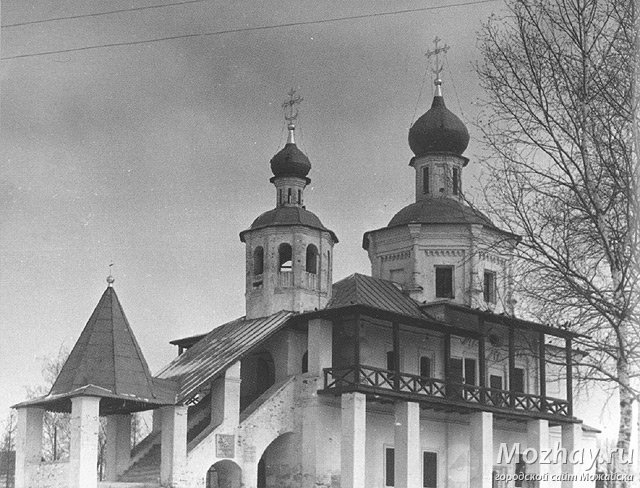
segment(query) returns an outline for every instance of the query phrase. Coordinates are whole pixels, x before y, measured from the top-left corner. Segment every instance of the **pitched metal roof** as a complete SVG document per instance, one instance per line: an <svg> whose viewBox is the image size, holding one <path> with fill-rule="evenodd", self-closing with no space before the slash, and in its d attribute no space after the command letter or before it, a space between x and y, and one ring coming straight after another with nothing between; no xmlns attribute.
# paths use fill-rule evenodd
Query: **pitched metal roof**
<svg viewBox="0 0 640 488"><path fill-rule="evenodd" d="M333 284L332 297L326 308L331 309L355 305L362 305L390 312L422 319L427 318L421 311L418 303L406 295L392 282L356 273L340 281Z"/></svg>
<svg viewBox="0 0 640 488"><path fill-rule="evenodd" d="M136 404L131 411L140 410L140 404L149 403L155 406L173 403L174 395L165 382L155 380L150 373L147 363L125 315L114 289L110 285L103 294L56 379L48 395L25 403L42 405L65 409L70 405L70 398L81 395L117 399Z"/></svg>
<svg viewBox="0 0 640 488"><path fill-rule="evenodd" d="M283 327L294 314L288 311L280 311L270 316L253 319L240 318L215 328L189 349L170 363L158 373L157 378L175 380L179 383L177 398L178 403L188 399L200 386L214 377L229 366L240 359L255 346L272 334Z"/></svg>

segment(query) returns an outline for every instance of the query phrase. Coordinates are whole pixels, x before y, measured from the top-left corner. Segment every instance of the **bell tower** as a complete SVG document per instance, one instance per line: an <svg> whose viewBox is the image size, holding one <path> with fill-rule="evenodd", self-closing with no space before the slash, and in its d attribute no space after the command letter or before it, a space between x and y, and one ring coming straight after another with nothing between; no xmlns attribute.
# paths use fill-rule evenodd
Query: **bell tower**
<svg viewBox="0 0 640 488"><path fill-rule="evenodd" d="M310 159L297 147L295 140L295 124L298 114L297 107L303 99L292 89L289 93L289 98L283 104L288 131L287 144L269 161L273 175L270 181L276 188L275 208L260 215L247 230L241 232L240 239L246 246L246 317L251 318L267 316L282 310L300 312L324 308L331 296L333 247L338 240L335 234L324 226L316 215L306 209L304 202L304 191L310 180L307 176L311 169Z"/></svg>
<svg viewBox="0 0 640 488"><path fill-rule="evenodd" d="M463 122L446 107L442 87L440 56L448 50L448 46L439 45L440 39L435 38L435 49L427 52L427 56L434 59L434 96L430 109L415 121L409 131L408 142L414 155L408 164L415 169L415 202L402 209L394 216L386 227L364 233L363 246L368 252L371 263L373 276L397 282L408 295L421 302L448 301L471 307L509 313L513 312L511 270L511 256L518 237L498 229L489 218L465 202L462 189L462 173L469 161L463 154L470 140L469 133Z"/></svg>

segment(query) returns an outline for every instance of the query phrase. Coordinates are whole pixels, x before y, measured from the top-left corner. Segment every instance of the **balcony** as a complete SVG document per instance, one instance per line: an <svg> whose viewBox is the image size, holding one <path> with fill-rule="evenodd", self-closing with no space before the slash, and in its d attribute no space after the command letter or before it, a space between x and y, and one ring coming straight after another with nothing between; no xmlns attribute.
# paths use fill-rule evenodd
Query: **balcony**
<svg viewBox="0 0 640 488"><path fill-rule="evenodd" d="M533 417L571 419L569 402L565 400L524 393L466 384L449 382L440 379L423 377L406 373L397 374L392 371L368 366L361 365L338 368L325 368L324 373L324 393L338 393L352 391L359 391L383 396L410 399L421 402L471 408L469 409L522 414Z"/></svg>

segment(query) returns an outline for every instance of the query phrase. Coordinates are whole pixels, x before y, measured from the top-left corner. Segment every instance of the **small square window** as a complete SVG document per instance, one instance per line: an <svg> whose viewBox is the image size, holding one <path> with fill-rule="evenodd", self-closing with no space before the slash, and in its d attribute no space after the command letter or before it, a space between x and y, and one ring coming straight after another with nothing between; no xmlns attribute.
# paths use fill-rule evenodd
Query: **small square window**
<svg viewBox="0 0 640 488"><path fill-rule="evenodd" d="M453 274L454 266L436 266L436 298L454 298L453 279Z"/></svg>
<svg viewBox="0 0 640 488"><path fill-rule="evenodd" d="M496 304L496 273L493 271L484 270L484 298L485 302Z"/></svg>

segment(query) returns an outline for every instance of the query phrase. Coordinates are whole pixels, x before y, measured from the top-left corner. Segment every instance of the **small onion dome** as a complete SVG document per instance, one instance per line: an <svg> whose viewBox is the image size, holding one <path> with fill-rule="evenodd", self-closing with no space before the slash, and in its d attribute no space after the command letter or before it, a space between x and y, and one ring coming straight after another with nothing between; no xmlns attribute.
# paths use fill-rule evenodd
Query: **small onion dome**
<svg viewBox="0 0 640 488"><path fill-rule="evenodd" d="M468 131L463 122L454 114L446 108L444 98L440 95L435 95L431 108L416 121L409 130L409 146L416 156L422 156L429 153L438 152L448 152L461 155L467 147L470 139Z"/></svg>
<svg viewBox="0 0 640 488"><path fill-rule="evenodd" d="M288 142L283 149L278 152L270 161L271 169L275 177L284 177L289 176L305 178L311 169L311 164L307 156L299 149L295 143Z"/></svg>

